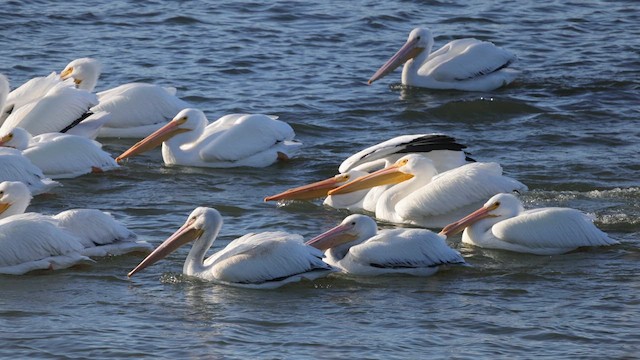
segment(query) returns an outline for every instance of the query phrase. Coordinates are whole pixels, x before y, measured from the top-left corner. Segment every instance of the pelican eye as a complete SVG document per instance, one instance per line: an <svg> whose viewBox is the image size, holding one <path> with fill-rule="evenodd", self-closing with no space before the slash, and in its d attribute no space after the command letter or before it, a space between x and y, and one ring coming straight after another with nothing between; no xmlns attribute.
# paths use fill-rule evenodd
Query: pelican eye
<svg viewBox="0 0 640 360"><path fill-rule="evenodd" d="M357 224L355 223L357 222L353 221L352 220L351 225L355 226Z"/></svg>
<svg viewBox="0 0 640 360"><path fill-rule="evenodd" d="M0 191L0 196L4 195L4 191Z"/></svg>
<svg viewBox="0 0 640 360"><path fill-rule="evenodd" d="M494 203L495 208L496 207L499 207L501 203L498 201Z"/></svg>

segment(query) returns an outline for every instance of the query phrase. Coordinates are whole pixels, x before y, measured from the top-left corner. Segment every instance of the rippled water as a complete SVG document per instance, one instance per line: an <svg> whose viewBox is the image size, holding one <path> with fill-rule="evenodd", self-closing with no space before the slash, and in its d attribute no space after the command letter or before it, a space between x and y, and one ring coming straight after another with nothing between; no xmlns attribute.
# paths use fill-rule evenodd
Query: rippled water
<svg viewBox="0 0 640 360"><path fill-rule="evenodd" d="M322 207L319 203L298 203L283 207L262 203L263 196L334 174L343 158L362 148L399 134L445 132L466 143L476 160L501 162L505 172L527 184L532 191L522 196L527 206L573 206L595 216L597 225L622 243L609 248L580 251L560 256L532 256L463 246L456 237L451 242L474 267L449 269L429 278L394 277L378 278L334 277L269 291L235 289L184 278L180 274L187 247L129 280L125 276L141 257L127 256L102 259L94 266L48 273L0 277L1 357L24 358L372 358L475 358L479 357L632 358L640 351L640 284L637 279L640 239L640 188L638 182L640 139L640 14L636 1L542 2L505 1L467 6L465 1L255 2L215 2L113 1L57 2L40 0L0 2L0 32L4 49L0 69L16 87L30 78L60 70L72 59L89 55L101 60L104 68L97 91L127 82L142 81L177 87L179 96L205 111L210 120L231 112L273 113L291 124L305 145L298 159L264 169L203 169L162 166L159 151L131 160L122 170L63 181L64 187L35 199L30 210L51 213L71 207L92 207L110 211L148 242L158 244L182 224L191 209L201 205L217 207L226 220L217 249L245 232L281 229L311 237L340 221L347 213ZM508 87L485 94L401 88L399 71L368 87L365 80L405 41L408 32L418 25L431 27L437 47L455 38L472 37L488 40L518 53L521 76ZM105 148L115 155L129 147L133 141L104 138Z"/></svg>

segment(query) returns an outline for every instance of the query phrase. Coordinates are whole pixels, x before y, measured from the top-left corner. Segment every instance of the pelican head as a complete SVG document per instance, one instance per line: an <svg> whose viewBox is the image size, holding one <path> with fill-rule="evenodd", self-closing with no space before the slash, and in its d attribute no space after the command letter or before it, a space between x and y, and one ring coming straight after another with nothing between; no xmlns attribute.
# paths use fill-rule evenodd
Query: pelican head
<svg viewBox="0 0 640 360"><path fill-rule="evenodd" d="M92 92L96 85L101 72L101 65L99 61L95 59L86 57L88 58L81 58L71 61L63 70L60 74L60 79L65 80L72 77L78 89L83 89Z"/></svg>
<svg viewBox="0 0 640 360"><path fill-rule="evenodd" d="M367 216L359 214L355 214L347 217L337 226L321 234L306 242L306 244L321 250L325 250L356 241L360 242L374 236L377 232L377 226L375 221L371 218Z"/></svg>
<svg viewBox="0 0 640 360"><path fill-rule="evenodd" d="M429 54L433 45L434 40L430 30L426 28L415 28L410 33L406 43L383 65L379 68L373 76L369 79L368 84L371 84L375 81L387 75L401 65L410 60L413 59L425 51Z"/></svg>
<svg viewBox="0 0 640 360"><path fill-rule="evenodd" d="M0 219L13 215L24 213L32 198L31 194L28 188L24 183L15 181L5 181L0 184Z"/></svg>
<svg viewBox="0 0 640 360"><path fill-rule="evenodd" d="M432 161L426 157L418 154L408 154L397 160L394 164L354 180L335 189L329 191L329 195L336 195L349 193L355 191L372 188L372 187L391 184L397 184L405 181L414 178L417 173L421 173L422 177L428 175L432 178L437 173Z"/></svg>
<svg viewBox="0 0 640 360"><path fill-rule="evenodd" d="M287 190L281 193L271 196L265 197L264 201L293 200L310 200L327 196L329 191L338 187L366 174L366 172L355 170L351 170L344 173L338 174L330 178Z"/></svg>
<svg viewBox="0 0 640 360"><path fill-rule="evenodd" d="M207 122L206 116L201 110L193 108L188 108L180 111L170 122L137 143L116 158L118 162L124 159L150 150L159 146L164 142L179 134L198 130L202 131Z"/></svg>
<svg viewBox="0 0 640 360"><path fill-rule="evenodd" d="M479 209L459 220L444 227L440 233L442 235L448 237L456 234L462 231L466 228L483 219L488 218L495 218L497 222L516 216L524 210L522 204L518 198L512 194L508 193L500 193L491 198Z"/></svg>
<svg viewBox="0 0 640 360"><path fill-rule="evenodd" d="M205 236L206 243L201 247L198 255L201 256L200 261L204 256L205 251L210 247L213 240L223 223L222 217L218 211L211 208L197 207L189 216L186 222L173 234L160 245L137 266L132 271L128 273L129 277L167 256L182 246L190 242L200 240L207 231L213 230L213 236Z"/></svg>
<svg viewBox="0 0 640 360"><path fill-rule="evenodd" d="M5 147L9 147L14 148L19 150L23 150L27 149L32 138L31 134L22 128L16 127L3 134L0 134L0 146Z"/></svg>

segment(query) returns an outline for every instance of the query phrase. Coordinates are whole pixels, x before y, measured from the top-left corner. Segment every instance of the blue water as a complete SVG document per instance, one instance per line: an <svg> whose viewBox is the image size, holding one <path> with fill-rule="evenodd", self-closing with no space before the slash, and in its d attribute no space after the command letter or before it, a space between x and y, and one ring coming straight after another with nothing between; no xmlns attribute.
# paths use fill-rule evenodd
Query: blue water
<svg viewBox="0 0 640 360"><path fill-rule="evenodd" d="M457 137L479 161L499 161L507 174L529 185L530 191L522 196L526 206L570 206L594 216L597 225L622 243L609 248L585 250L559 256L522 255L461 245L459 237L450 241L474 267L448 269L428 278L397 277L375 278L333 277L268 291L235 289L186 278L180 274L188 246L129 280L126 275L141 259L134 255L101 259L93 266L48 273L0 277L0 358L339 358L380 359L435 358L634 358L640 350L640 285L637 274L640 257L640 189L638 182L640 139L640 16L636 1L542 2L506 1L468 5L466 1L251 2L63 1L0 2L0 32L3 47L0 68L15 88L30 78L62 70L69 61L87 55L101 60L104 69L96 90L106 89L128 82L141 81L176 87L179 96L205 112L211 121L226 113L255 112L274 114L292 125L304 147L296 159L264 169L205 169L162 166L159 150L130 160L122 170L68 180L50 195L35 197L30 210L52 214L68 208L96 208L109 211L143 239L157 245L179 227L196 205L217 207L226 221L215 249L248 232L283 230L311 237L338 223L347 213L310 202L281 207L261 201L267 195L333 175L342 159L367 146L400 134L442 132ZM489 40L518 54L521 76L506 88L482 94L402 88L399 70L368 87L365 82L404 42L410 30L418 25L431 27L437 47L462 36ZM116 156L135 141L104 138L105 149Z"/></svg>

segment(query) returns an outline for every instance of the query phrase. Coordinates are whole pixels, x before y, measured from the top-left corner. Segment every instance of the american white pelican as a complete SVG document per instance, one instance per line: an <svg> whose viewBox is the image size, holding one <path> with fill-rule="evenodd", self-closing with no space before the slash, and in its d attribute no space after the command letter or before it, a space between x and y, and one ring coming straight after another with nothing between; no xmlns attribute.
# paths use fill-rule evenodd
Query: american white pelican
<svg viewBox="0 0 640 360"><path fill-rule="evenodd" d="M412 30L405 45L392 56L369 80L370 84L391 72L399 66L405 64L402 73L402 84L410 86L435 89L452 89L468 91L489 91L508 84L514 80L518 72L508 67L518 59L513 53L498 47L492 43L470 38L451 41L435 52L431 53L434 41L430 30L425 28L417 28Z"/></svg>
<svg viewBox="0 0 640 360"><path fill-rule="evenodd" d="M376 202L375 214L377 218L396 223L406 223L431 228L444 226L479 206L485 199L493 194L500 192L525 191L527 187L518 181L502 175L502 168L497 163L470 163L448 171L438 175L431 160L418 154L410 154L401 158L394 164L329 191L330 195L347 193L387 184L393 185L383 192Z"/></svg>
<svg viewBox="0 0 640 360"><path fill-rule="evenodd" d="M519 199L512 194L502 193L494 196L485 203L481 208L465 217L447 226L441 231L442 235L449 237L464 230L462 242L485 248L507 250L517 252L544 255L562 254L576 249L580 247L613 245L618 243L596 227L590 218L580 211L569 208L552 207L533 209L525 211Z"/></svg>
<svg viewBox="0 0 640 360"><path fill-rule="evenodd" d="M15 128L6 133L0 132L0 146L11 147L22 151L23 155L42 170L45 176L55 179L76 177L93 172L102 172L114 169L119 167L115 160L106 152L102 150L101 144L93 140L79 136L57 133L46 133L33 137L25 130L21 128Z"/></svg>
<svg viewBox="0 0 640 360"><path fill-rule="evenodd" d="M324 204L339 209L375 211L376 201L387 187L380 186L370 189L344 194L327 196L329 191L365 175L374 170L391 165L401 157L411 153L419 153L432 160L438 172L443 172L460 166L474 160L468 157L464 150L466 146L458 143L455 138L442 134L414 134L398 136L364 149L352 155L342 162L338 169L340 173L328 179L288 190L272 196L266 197L264 201L293 200L307 200L325 197Z"/></svg>
<svg viewBox="0 0 640 360"><path fill-rule="evenodd" d="M142 241L136 241L136 235L115 219L110 214L94 209L73 209L65 211L53 216L39 215L38 219L52 224L76 237L83 247L79 252L85 256L96 256L119 255L131 252L148 252L153 248L149 243ZM31 199L31 195L27 187L22 182L0 182L0 219L13 217L25 211ZM23 235L28 236L28 232Z"/></svg>
<svg viewBox="0 0 640 360"><path fill-rule="evenodd" d="M325 262L340 269L348 274L362 275L403 274L422 276L430 276L437 272L441 265L452 264L465 264L463 257L455 250L450 248L445 242L445 237L424 229L391 229L378 231L375 221L368 216L356 214L348 216L337 226L310 240L306 244L325 251Z"/></svg>
<svg viewBox="0 0 640 360"><path fill-rule="evenodd" d="M183 245L195 240L183 267L183 274L222 284L240 287L255 288L274 288L304 279L312 280L326 275L337 270L322 261L322 252L304 244L301 236L282 232L268 232L245 235L232 241L223 249L205 259L205 255L218 235L223 223L222 217L218 211L212 208L198 207L189 216L185 224L159 246L127 275L130 276L162 259Z"/></svg>
<svg viewBox="0 0 640 360"><path fill-rule="evenodd" d="M0 274L20 275L35 270L54 270L66 268L79 264L94 262L89 258L81 253L84 247L76 236L60 228L48 217L33 213L29 213L11 216L0 220Z"/></svg>
<svg viewBox="0 0 640 360"><path fill-rule="evenodd" d="M99 137L143 138L162 127L181 110L190 107L191 105L175 96L176 89L171 87L163 87L155 84L135 83L127 83L114 88L97 93L98 104L91 108L92 112L106 111L111 114L111 120L100 129ZM92 91L96 84L101 71L101 64L94 58L81 58L70 62L61 73L61 79L73 79L79 88Z"/></svg>
<svg viewBox="0 0 640 360"><path fill-rule="evenodd" d="M36 195L48 192L53 188L61 184L45 176L40 168L36 166L18 150L0 147L0 182L5 181L19 181L26 185L32 194Z"/></svg>
<svg viewBox="0 0 640 360"><path fill-rule="evenodd" d="M203 112L192 107L181 111L166 125L136 144L119 156L116 160L120 161L124 159L156 147L162 143L162 156L166 165L177 165L222 168L246 166L251 167L266 167L281 159L288 159L301 143L294 140L295 133L291 127L286 123L261 114L233 114L224 116L209 125Z"/></svg>
<svg viewBox="0 0 640 360"><path fill-rule="evenodd" d="M56 85L61 82L57 73L53 72L51 74L45 77L38 77L31 79L19 87L10 92L7 97L5 103L2 103L2 114L0 114L0 126L5 121L7 117L17 109L25 105L41 98L52 88Z"/></svg>
<svg viewBox="0 0 640 360"><path fill-rule="evenodd" d="M44 96L15 109L11 113L0 127L0 132L6 132L16 127L22 127L33 135L52 132L64 132L66 131L90 115L89 108L97 104L97 96L84 90L76 89L72 82L62 82L60 81L49 89Z"/></svg>

